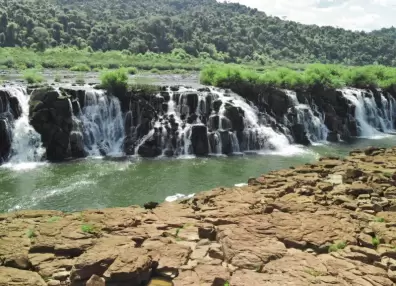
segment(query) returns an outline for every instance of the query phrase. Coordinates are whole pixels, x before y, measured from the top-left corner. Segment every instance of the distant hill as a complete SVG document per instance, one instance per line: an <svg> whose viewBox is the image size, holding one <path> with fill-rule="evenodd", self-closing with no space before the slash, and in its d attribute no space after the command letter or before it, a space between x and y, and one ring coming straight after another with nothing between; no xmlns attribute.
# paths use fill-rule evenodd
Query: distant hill
<svg viewBox="0 0 396 286"><path fill-rule="evenodd" d="M195 56L204 56L227 62L237 62L241 60L255 60L264 64L273 60L300 63L320 62L325 63L338 63L352 65L382 64L396 66L396 34L394 28L371 32L355 32L333 27L321 27L314 25L305 25L268 16L263 12L239 4L219 3L214 0L40 0L0 0L0 46L5 47L23 46L42 50L48 47L63 46L76 46L80 48L90 47L94 50L128 50L132 53L143 53L147 51L168 53L176 48L184 49L188 53Z"/></svg>

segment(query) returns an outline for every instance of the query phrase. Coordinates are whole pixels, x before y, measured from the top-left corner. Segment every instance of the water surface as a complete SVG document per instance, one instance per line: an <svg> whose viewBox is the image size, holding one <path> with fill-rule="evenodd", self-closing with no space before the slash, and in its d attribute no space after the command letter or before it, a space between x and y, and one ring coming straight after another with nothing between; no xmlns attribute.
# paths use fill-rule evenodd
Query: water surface
<svg viewBox="0 0 396 286"><path fill-rule="evenodd" d="M91 208L121 207L133 205L141 205L149 201L164 201L167 197L177 194L190 194L220 186L231 186L241 183L245 183L248 179L273 170L315 161L321 156L346 156L351 149L372 146L390 147L395 145L395 137L391 136L375 140L361 139L352 144L330 144L314 146L309 148L300 147L300 152L284 155L257 155L230 157L159 159L152 160L133 158L123 161L111 161L98 158L91 158L60 164L34 163L9 164L0 168L0 212L6 212L24 209L52 209L66 211L74 211Z"/></svg>

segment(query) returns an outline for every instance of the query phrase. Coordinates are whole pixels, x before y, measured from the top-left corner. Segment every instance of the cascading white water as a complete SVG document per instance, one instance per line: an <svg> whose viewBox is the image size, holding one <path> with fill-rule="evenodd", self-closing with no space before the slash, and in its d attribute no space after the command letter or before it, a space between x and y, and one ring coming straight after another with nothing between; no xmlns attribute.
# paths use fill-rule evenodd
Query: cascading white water
<svg viewBox="0 0 396 286"><path fill-rule="evenodd" d="M40 160L43 155L45 150L41 146L41 140L40 136L29 123L28 115L29 109L28 103L29 99L26 89L21 87L7 87L7 90L18 99L22 112L21 116L14 122L14 127L12 130L12 146L11 157L5 167L10 166L10 167L23 169L32 167L35 164L29 164L31 163L40 161ZM18 166L14 165L18 163Z"/></svg>
<svg viewBox="0 0 396 286"><path fill-rule="evenodd" d="M81 111L80 118L83 126L86 151L91 155L96 156L104 153L109 154L116 154L120 153L124 137L124 127L121 109L119 100L115 97L106 95L104 91L98 90L87 90L85 94L85 104Z"/></svg>
<svg viewBox="0 0 396 286"><path fill-rule="evenodd" d="M394 105L394 99L390 97L389 102L384 95L381 96L382 108L379 107L376 102L372 92L358 89L346 88L341 90L343 96L355 106L355 115L358 125L358 135L362 137L377 137L384 133L391 133L394 129L394 123L393 119L396 113Z"/></svg>
<svg viewBox="0 0 396 286"><path fill-rule="evenodd" d="M293 107L289 109L289 113L295 111L297 116L297 123L303 125L309 139L311 143L319 142L323 142L327 140L328 133L328 129L324 122L324 116L317 111L316 110L312 110L311 106L307 104L303 104L299 103L296 92L289 90L283 90L286 94L291 100L293 104ZM312 107L315 108L315 105L312 104Z"/></svg>
<svg viewBox="0 0 396 286"><path fill-rule="evenodd" d="M255 106L250 104L239 95L214 88L203 91L181 87L177 93L172 92L168 87L167 92L170 98L167 102L167 110L164 115L159 115L157 121L152 123L154 128L140 140L135 150L137 154L140 147L160 134L158 130L162 130L161 141L161 146L171 146L168 133L170 129L177 128L171 132L177 135L177 147L173 149L172 155L193 155L192 146L194 143L191 138L195 128L203 129L202 126L208 125L210 130L205 131L208 137L209 153L214 154L233 154L248 151L254 151L265 152L269 151L287 154L299 152L299 148L291 145L288 138L283 134L275 130L271 125L264 122L259 117L259 111ZM237 113L238 120L242 118L243 122L239 124L239 133L234 129L235 127L229 118L228 109L232 109L232 112ZM213 117L217 118L216 123L210 122L208 123L201 121L206 119L210 121ZM194 106L195 110L191 110L191 101L195 102ZM167 150L162 149L162 154L165 154ZM219 107L216 112L215 102ZM267 115L268 118L272 118L272 123L276 120ZM188 98L191 93L195 94ZM169 122L172 127L167 126ZM207 114L212 109L211 113Z"/></svg>

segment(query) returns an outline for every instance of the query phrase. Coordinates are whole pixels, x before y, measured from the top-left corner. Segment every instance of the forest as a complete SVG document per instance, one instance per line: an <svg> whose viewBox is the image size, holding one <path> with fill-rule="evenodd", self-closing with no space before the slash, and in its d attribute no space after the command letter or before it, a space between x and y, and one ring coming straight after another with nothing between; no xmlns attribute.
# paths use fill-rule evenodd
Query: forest
<svg viewBox="0 0 396 286"><path fill-rule="evenodd" d="M165 54L177 53L191 57L229 63L255 62L261 65L269 65L277 62L298 63L316 63L352 65L369 65L376 64L396 66L396 33L395 28L384 29L372 32L352 31L331 27L321 27L314 25L305 25L271 16L257 10L233 3L220 3L214 0L24 0L0 0L0 47L15 48L27 48L32 51L41 52L50 49L70 48L82 51L104 53L110 51L118 51L126 56L150 53Z"/></svg>

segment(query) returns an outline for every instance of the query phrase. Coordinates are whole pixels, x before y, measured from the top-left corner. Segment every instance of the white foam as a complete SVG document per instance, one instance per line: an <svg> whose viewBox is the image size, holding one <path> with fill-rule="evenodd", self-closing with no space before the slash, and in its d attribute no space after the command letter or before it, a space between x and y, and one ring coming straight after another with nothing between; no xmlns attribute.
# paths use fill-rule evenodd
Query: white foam
<svg viewBox="0 0 396 286"><path fill-rule="evenodd" d="M48 165L48 163L46 162L29 162L15 163L9 162L5 164L0 167L5 168L6 168L16 172L21 171L26 171L31 170Z"/></svg>
<svg viewBox="0 0 396 286"><path fill-rule="evenodd" d="M246 183L240 183L233 185L236 187L241 187L248 186L248 184Z"/></svg>
<svg viewBox="0 0 396 286"><path fill-rule="evenodd" d="M183 194L174 194L176 195L169 196L165 198L165 201L168 202L172 202L183 199L188 199L193 198L195 194L191 194L187 195Z"/></svg>
<svg viewBox="0 0 396 286"><path fill-rule="evenodd" d="M86 180L82 180L77 182L76 182L62 188L56 188L45 190L41 190L39 189L35 191L30 195L29 200L26 200L22 203L16 205L8 210L8 212L17 211L23 209L30 209L37 205L41 202L46 200L52 197L67 193L74 191L77 187L95 185L96 183L97 182Z"/></svg>

